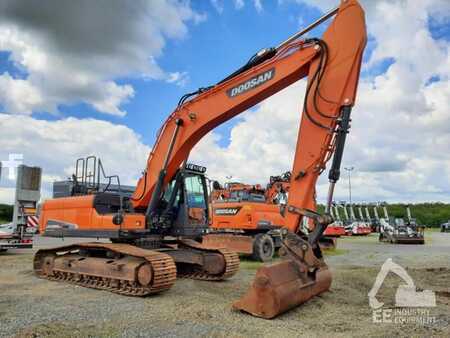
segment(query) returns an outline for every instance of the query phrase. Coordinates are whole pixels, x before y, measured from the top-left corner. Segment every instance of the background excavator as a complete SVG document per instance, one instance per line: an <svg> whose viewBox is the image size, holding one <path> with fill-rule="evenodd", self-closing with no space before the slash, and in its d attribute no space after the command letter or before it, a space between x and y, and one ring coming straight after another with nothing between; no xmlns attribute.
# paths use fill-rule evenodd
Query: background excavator
<svg viewBox="0 0 450 338"><path fill-rule="evenodd" d="M394 244L425 244L424 235L424 227L418 226L415 219L411 215L410 207L408 205L406 209L407 215L406 220L403 218L390 217L387 209L386 205L383 205L384 219L380 223L379 237L379 241L386 242Z"/></svg>
<svg viewBox="0 0 450 338"><path fill-rule="evenodd" d="M240 254L246 255L257 261L266 262L272 259L276 251L281 245L282 230L284 226L284 215L290 187L291 173L287 171L281 175L271 176L265 190L259 184L253 185L238 183L227 183L222 187L218 182L214 180L210 208L212 232L203 237L203 243L212 246L225 247ZM336 247L336 238L346 234L344 227L333 214L333 208L329 211L335 221L327 227L319 241L321 249L332 249ZM311 231L315 224L306 224L306 232Z"/></svg>
<svg viewBox="0 0 450 338"><path fill-rule="evenodd" d="M239 183L228 183L223 187L215 180L211 196L211 233L203 237L203 242L211 246L225 247L238 253L248 255L253 259L265 262L271 260L275 252L281 245L281 230L284 223L283 209L287 200L287 193L289 189L290 176L286 175L270 176L270 182L264 190L260 185L251 185Z"/></svg>
<svg viewBox="0 0 450 338"><path fill-rule="evenodd" d="M345 219L345 230L348 236L363 236L371 234L371 228L369 224L365 222L362 216L362 213L360 213L360 219L357 218L352 204L348 204L344 202L344 203L340 204L344 211Z"/></svg>
<svg viewBox="0 0 450 338"><path fill-rule="evenodd" d="M174 282L177 275L208 280L219 280L230 277L238 270L238 255L226 249L208 247L200 242L208 225L207 186L203 168L187 163L189 153L202 137L216 127L300 79L308 77L290 184L290 191L284 216L286 229L282 239L282 261L259 269L247 294L233 304L235 308L263 318L271 318L329 289L331 282L331 274L316 243L333 220L329 213L335 185L339 178L345 140L350 127L350 116L355 100L362 58L367 39L364 12L356 0L343 0L340 6L274 48L266 48L257 53L242 67L215 85L203 88L183 96L158 133L145 170L131 197L99 191L93 194L46 200L43 205L40 220L40 230L43 235L111 238L113 243L85 243L56 248L39 250L34 257L34 270L39 277L68 282L134 296L142 296L167 290ZM332 156L333 160L328 177L330 182L326 214L321 215L311 209L317 179ZM322 38L300 38L315 26L334 16ZM316 227L307 236L299 230L303 216L313 219Z"/></svg>

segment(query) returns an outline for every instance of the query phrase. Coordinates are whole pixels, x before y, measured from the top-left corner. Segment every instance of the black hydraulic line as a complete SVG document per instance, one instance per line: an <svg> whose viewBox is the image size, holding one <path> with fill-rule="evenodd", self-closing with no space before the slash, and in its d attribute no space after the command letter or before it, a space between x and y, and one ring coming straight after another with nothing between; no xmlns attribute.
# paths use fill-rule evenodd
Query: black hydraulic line
<svg viewBox="0 0 450 338"><path fill-rule="evenodd" d="M188 93L182 96L179 101L177 106L179 107L185 103L190 97L195 96L204 92L214 87L215 86L209 86L207 87L202 87L195 91L190 93Z"/></svg>
<svg viewBox="0 0 450 338"><path fill-rule="evenodd" d="M331 130L330 128L324 125L313 118L308 110L307 106L311 88L318 77L321 70L321 66L323 55L323 49L321 49L321 59L319 62L319 66L313 76L309 83L309 85L307 86L304 100L303 109L308 119L315 125L319 127L328 130L332 131ZM318 43L319 39L311 39L304 41L307 43ZM316 94L313 94L313 100L314 102L314 95ZM316 91L317 89L317 84L316 86Z"/></svg>
<svg viewBox="0 0 450 338"><path fill-rule="evenodd" d="M317 96L318 96L325 101L329 103L338 103L329 100L323 97L320 92L320 85L328 63L328 47L324 40L318 39L310 39L320 47L321 53L318 68L311 81L311 88L315 81L316 85L314 92L312 100L313 105L318 114L324 118L333 119L336 117L332 115L328 115L324 113L318 108L317 103Z"/></svg>
<svg viewBox="0 0 450 338"><path fill-rule="evenodd" d="M163 166L159 173L157 181L149 204L146 211L146 227L149 227L149 223L148 221L150 217L157 209L159 205L162 193L163 188L163 184L167 173L167 168L170 157L180 128L183 124L183 120L178 118L175 122L176 126L170 142L169 146Z"/></svg>
<svg viewBox="0 0 450 338"><path fill-rule="evenodd" d="M338 13L339 7L336 7L325 14L302 30L296 33L275 47L266 48L253 55L245 65L241 67L225 78L217 83L216 85L224 82L267 60L275 56L280 49L292 42L298 39L305 34L325 21ZM182 105L189 98L204 92L210 89L215 86L208 86L210 87L201 88L196 91L183 95L180 99L178 103L178 107Z"/></svg>
<svg viewBox="0 0 450 338"><path fill-rule="evenodd" d="M174 184L172 192L166 207L163 213L164 214L168 214L174 205L177 196L182 184L182 175L180 170L176 175L175 178L175 184Z"/></svg>
<svg viewBox="0 0 450 338"><path fill-rule="evenodd" d="M245 65L241 67L228 76L217 83L216 85L220 84L230 79L263 62L271 58L276 55L277 51L275 48L265 48L252 56ZM185 103L189 98L195 96L204 92L214 87L215 86L209 86L207 87L203 87L193 92L183 95L180 99L177 106L179 107Z"/></svg>
<svg viewBox="0 0 450 338"><path fill-rule="evenodd" d="M335 183L339 180L340 176L340 169L344 150L346 138L349 131L351 118L350 120L351 111L352 107L348 105L349 106L343 106L341 116L339 120L338 125L336 139L336 144L335 151L331 168L329 172L329 182Z"/></svg>
<svg viewBox="0 0 450 338"><path fill-rule="evenodd" d="M333 220L330 213L334 190L336 182L340 179L340 170L346 138L350 127L350 117L352 106L342 106L341 116L338 125L336 140L336 146L332 164L329 174L329 178L330 184L328 193L326 210L324 215L314 218L315 226L314 230L309 234L308 238L309 244L315 245L322 236L329 224L331 224Z"/></svg>
<svg viewBox="0 0 450 338"><path fill-rule="evenodd" d="M253 55L245 65L241 67L231 74L217 83L218 84L220 84L232 78L261 63L271 58L276 55L278 49L270 47L272 48L266 48Z"/></svg>

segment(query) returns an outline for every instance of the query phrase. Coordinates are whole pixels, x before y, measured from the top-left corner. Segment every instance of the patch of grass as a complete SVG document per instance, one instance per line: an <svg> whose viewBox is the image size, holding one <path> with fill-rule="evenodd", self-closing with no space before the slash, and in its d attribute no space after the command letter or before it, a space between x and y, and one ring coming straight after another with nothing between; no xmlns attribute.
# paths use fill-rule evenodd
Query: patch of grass
<svg viewBox="0 0 450 338"><path fill-rule="evenodd" d="M254 261L247 259L241 257L240 265L240 269L252 270L256 270L264 264L265 263Z"/></svg>
<svg viewBox="0 0 450 338"><path fill-rule="evenodd" d="M357 243L370 244L377 244L378 242L378 233L371 233L371 234L364 236L343 236L338 239L338 241L342 240L345 241L349 241Z"/></svg>
<svg viewBox="0 0 450 338"><path fill-rule="evenodd" d="M20 332L15 336L18 338L51 337L116 337L120 336L116 329L108 328L101 328L94 325L90 325L82 326L63 324L58 322L53 322L55 323L40 324L27 328Z"/></svg>
<svg viewBox="0 0 450 338"><path fill-rule="evenodd" d="M345 249L341 249L335 248L337 249L329 250L324 250L323 253L326 256L337 256L346 254L350 251Z"/></svg>

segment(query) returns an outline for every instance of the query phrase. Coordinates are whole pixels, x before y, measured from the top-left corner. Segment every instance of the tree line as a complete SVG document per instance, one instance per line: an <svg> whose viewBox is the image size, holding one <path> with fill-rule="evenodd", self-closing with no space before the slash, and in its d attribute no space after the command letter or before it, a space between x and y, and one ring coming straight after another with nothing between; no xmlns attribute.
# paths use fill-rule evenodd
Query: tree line
<svg viewBox="0 0 450 338"><path fill-rule="evenodd" d="M437 202L438 203L428 203L408 204L402 203L386 204L389 216L406 219L407 217L406 207L409 205L411 210L412 217L416 219L418 224L430 227L439 227L443 223L450 221L450 204ZM378 210L378 214L380 217L384 217L383 209L379 206ZM324 208L324 205L319 205L318 208L319 212L323 212ZM374 218L373 207L372 205L369 209L372 218L373 216ZM356 214L358 215L355 209Z"/></svg>
<svg viewBox="0 0 450 338"><path fill-rule="evenodd" d="M13 213L13 206L11 205L4 204L0 204L0 222L8 222L12 221Z"/></svg>

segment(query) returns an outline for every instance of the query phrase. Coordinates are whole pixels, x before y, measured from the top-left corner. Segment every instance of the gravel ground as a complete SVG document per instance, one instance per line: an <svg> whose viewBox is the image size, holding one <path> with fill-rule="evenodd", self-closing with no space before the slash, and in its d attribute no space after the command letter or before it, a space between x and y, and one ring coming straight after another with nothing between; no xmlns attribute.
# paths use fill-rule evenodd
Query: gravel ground
<svg viewBox="0 0 450 338"><path fill-rule="evenodd" d="M378 243L376 235L339 239L338 249L328 255L327 260L333 271L333 285L330 291L271 321L256 318L230 310L230 304L245 292L252 280L259 263L243 261L240 272L230 280L216 283L187 280L178 280L172 289L163 294L144 298L131 298L100 291L35 278L31 272L32 252L24 250L11 251L0 255L0 336L37 337L121 336L125 337L148 336L160 337L183 336L245 337L250 336L322 336L346 337L351 336L450 336L450 234L426 233L427 244L423 246L413 246ZM372 310L368 305L367 294L372 286L381 264L389 257L407 269L419 288L437 291L437 306L430 309L428 316L434 317L434 323L422 324L375 324L372 320ZM391 275L386 279L378 298L388 306L393 306L394 293L401 280ZM36 238L36 247L45 247L71 243L74 239L61 240Z"/></svg>

